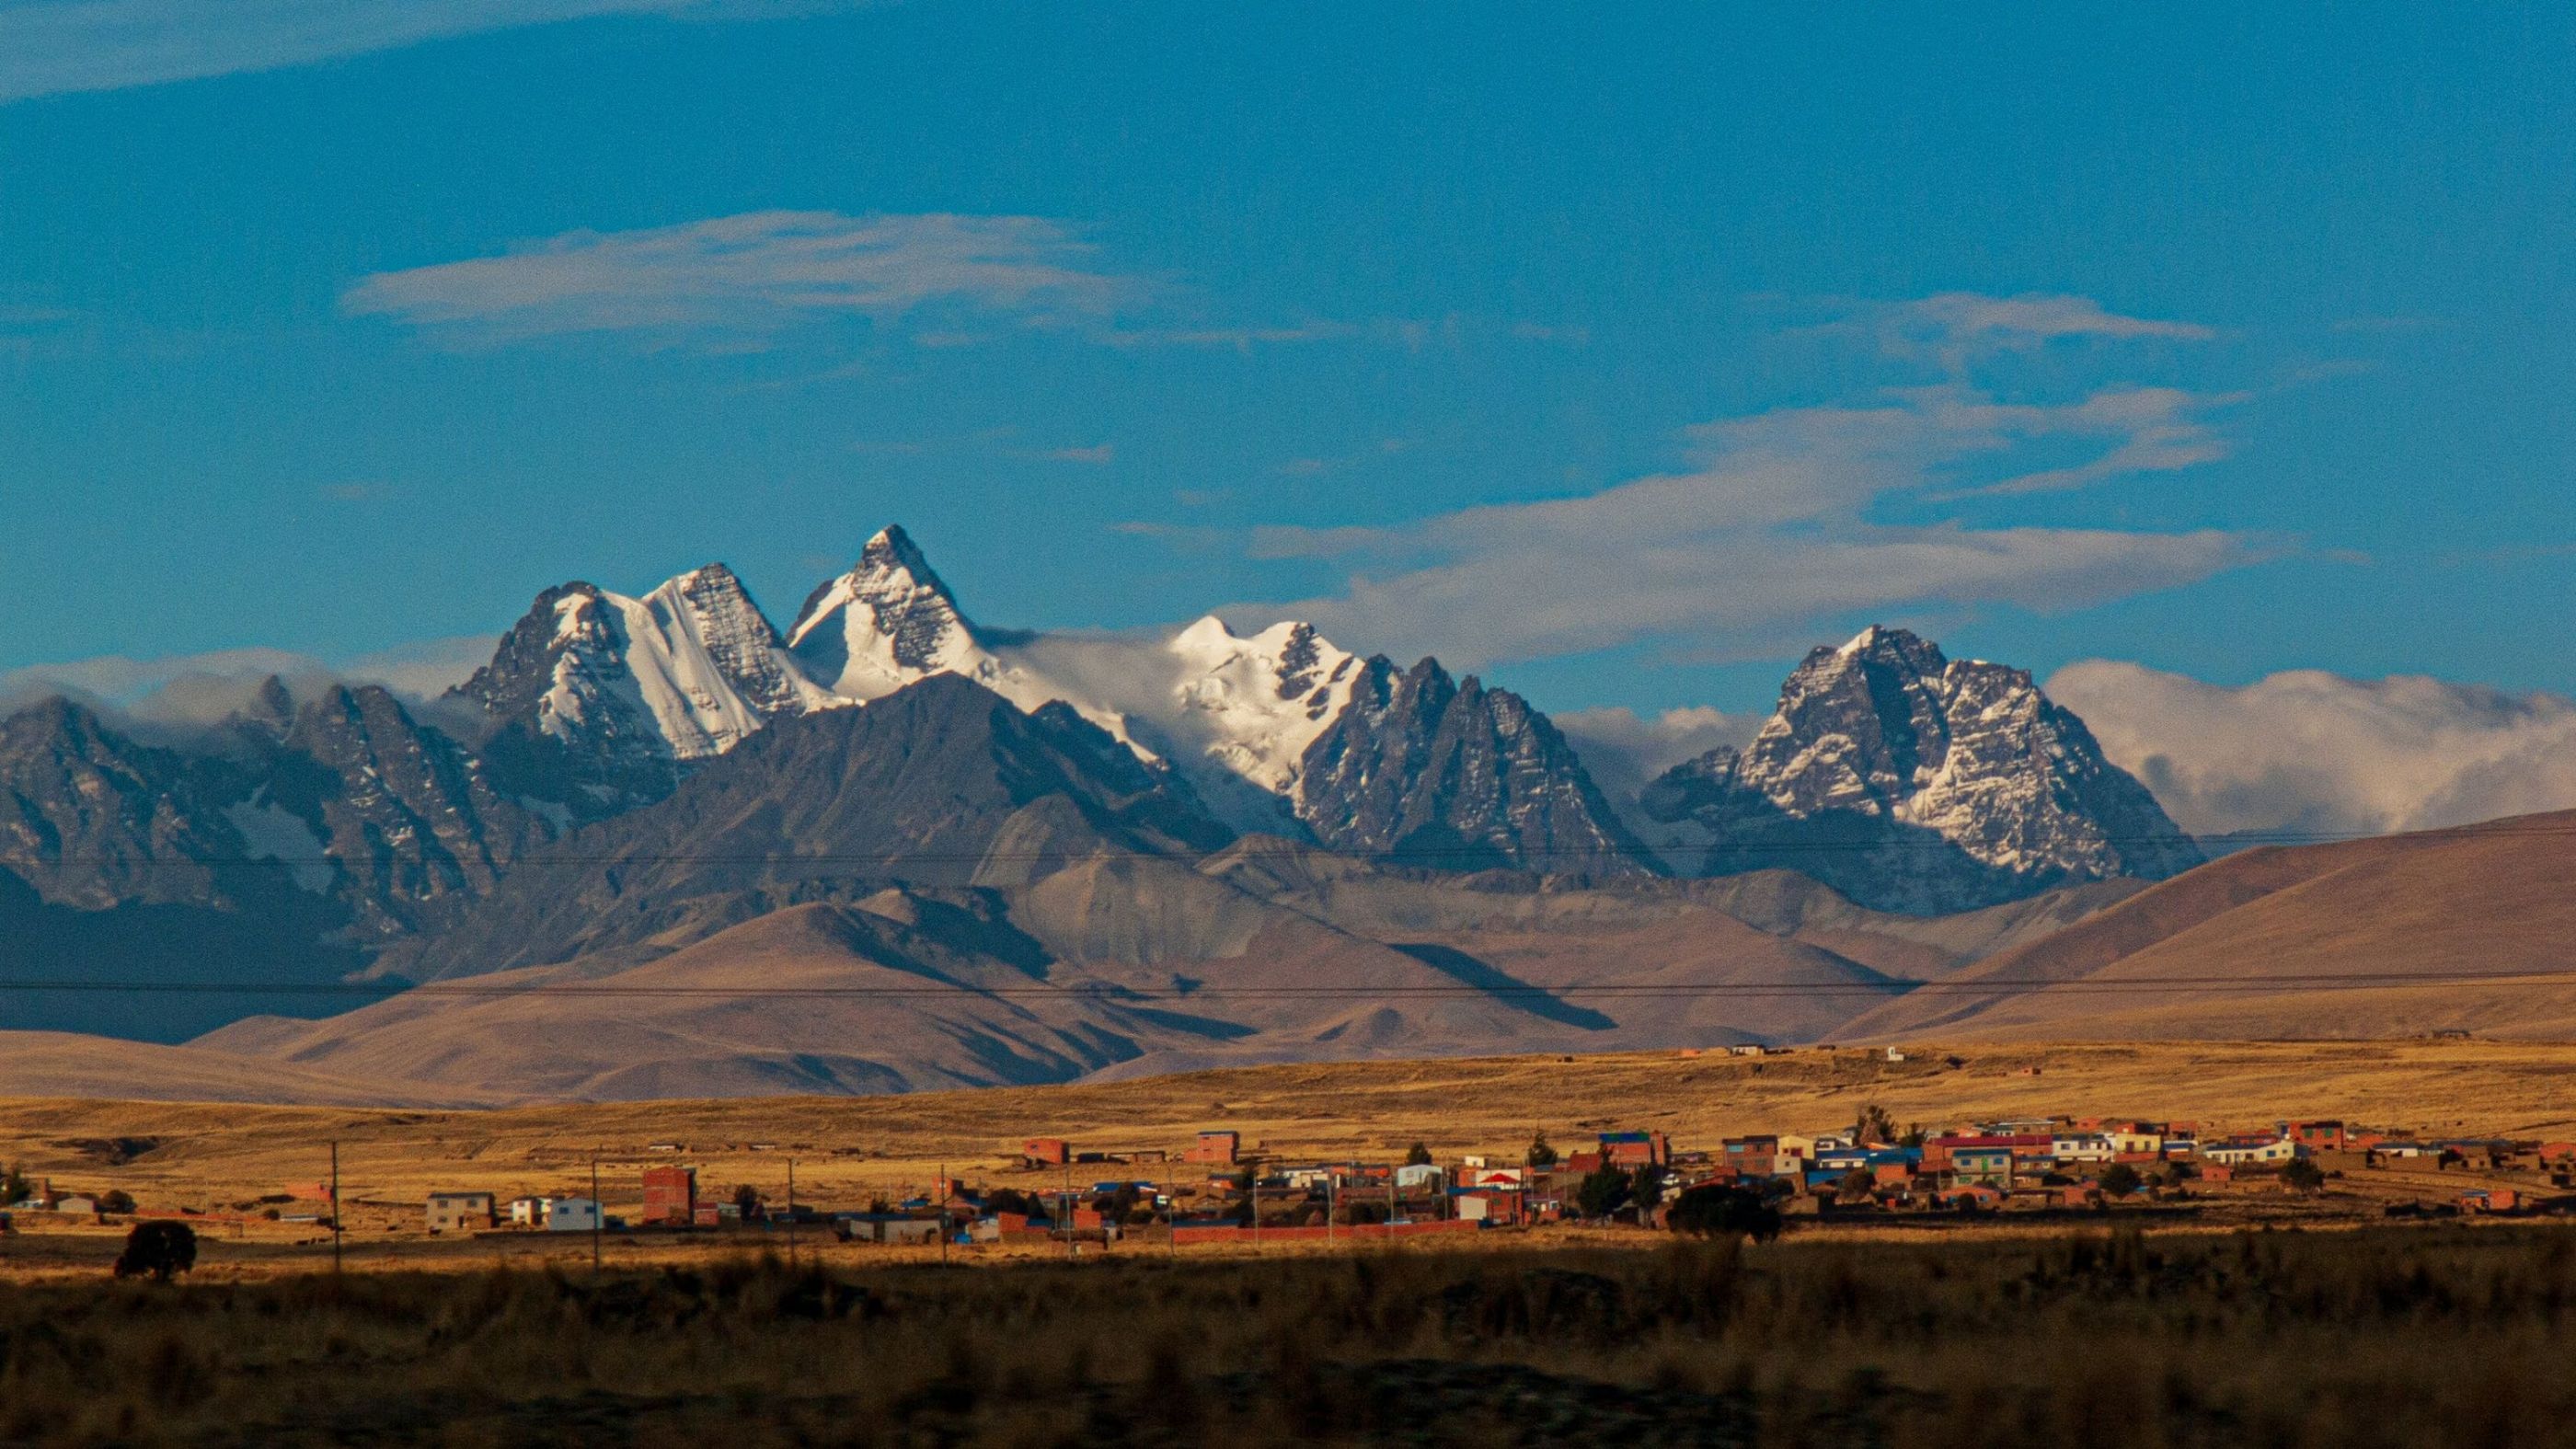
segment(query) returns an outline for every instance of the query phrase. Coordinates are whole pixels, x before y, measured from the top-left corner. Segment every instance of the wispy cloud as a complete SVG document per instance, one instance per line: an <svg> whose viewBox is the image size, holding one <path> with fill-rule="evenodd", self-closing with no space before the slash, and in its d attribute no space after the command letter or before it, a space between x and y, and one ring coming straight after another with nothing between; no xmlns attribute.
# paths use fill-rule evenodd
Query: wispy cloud
<svg viewBox="0 0 2576 1449"><path fill-rule="evenodd" d="M2074 406L2056 408L1969 406L1962 421L1970 428L1989 428L1997 437L2031 439L2056 436L2108 441L2109 449L2081 464L2022 473L1999 481L1934 496L1933 502L1972 496L1998 496L2074 490L2120 476L2173 472L2226 458L2232 448L2204 419L2209 411L2246 402L2247 393L2203 394L2172 388L2117 387L2097 392Z"/></svg>
<svg viewBox="0 0 2576 1449"><path fill-rule="evenodd" d="M1045 460L1095 465L1107 465L1115 461L1115 449L1113 444L1104 443L1093 446L1057 448L1046 452L1042 455Z"/></svg>
<svg viewBox="0 0 2576 1449"><path fill-rule="evenodd" d="M1291 325L1243 327L1143 327L1101 330L1096 339L1109 346L1128 348L1167 347L1227 349L1246 353L1257 347L1336 342L1374 336L1402 341L1413 335L1407 331L1411 324L1392 322L1366 326L1338 321L1314 320Z"/></svg>
<svg viewBox="0 0 2576 1449"><path fill-rule="evenodd" d="M663 15L696 19L748 19L789 12L779 0L11 0L0 4L0 103L50 94L110 90L241 72L273 70L465 34L617 14ZM835 0L797 0L796 11L851 7Z"/></svg>
<svg viewBox="0 0 2576 1449"><path fill-rule="evenodd" d="M1089 248L1058 222L1039 217L942 214L843 215L835 212L765 211L642 230L568 233L486 257L369 276L342 294L342 309L491 342L578 333L624 332L705 340L756 338L797 322L828 316L891 318L938 304L956 304L1042 321L1101 315L1141 285L1088 265Z"/></svg>
<svg viewBox="0 0 2576 1449"><path fill-rule="evenodd" d="M2167 389L2108 387L2063 403L2002 402L1960 380L1936 387L1887 389L1853 405L1788 408L1688 428L1690 467L1575 496L1468 508L1390 527L1256 528L1233 542L1252 557L1344 560L1353 570L1340 591L1279 606L1246 606L1247 618L1286 609L1353 643L1427 640L1456 665L1560 655L1642 642L1693 656L1753 656L1803 644L1834 620L1995 604L2062 610L2195 581L2279 552L2280 542L2217 529L2162 531L2052 526L1973 526L1963 518L1923 518L1924 508L1973 493L2017 494L2073 488L2123 474L2171 472L2224 454L2198 415L2230 399ZM1935 311L1971 331L2149 327L2178 337L2206 329L2114 318L2097 307L2005 300L1993 315L1956 303ZM2093 445L2093 457L2072 465L2056 462L2067 446Z"/></svg>

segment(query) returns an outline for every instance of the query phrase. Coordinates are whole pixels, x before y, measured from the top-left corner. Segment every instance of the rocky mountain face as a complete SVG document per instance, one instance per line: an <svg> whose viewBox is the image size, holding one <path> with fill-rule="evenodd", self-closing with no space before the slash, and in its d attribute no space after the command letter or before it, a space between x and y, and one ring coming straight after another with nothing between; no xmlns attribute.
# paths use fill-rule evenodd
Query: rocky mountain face
<svg viewBox="0 0 2576 1449"><path fill-rule="evenodd" d="M2068 883L2124 876L2158 880L2200 863L2202 855L2137 780L2109 763L2080 719L2046 699L2024 671L1982 661L1948 659L1937 646L1906 631L1873 627L1840 647L1812 651L1784 683L1777 710L1743 750L1715 750L1674 768L1650 784L1641 803L1648 818L1679 828L1661 844L1701 876L1777 867L1801 871L1867 906L1924 914L1976 908Z"/></svg>
<svg viewBox="0 0 2576 1449"><path fill-rule="evenodd" d="M379 687L332 686L298 712L276 745L251 753L249 795L226 808L248 851L284 860L299 881L320 888L346 904L356 938L381 941L436 927L491 888L516 858L551 835L542 819L498 790L478 760L446 734L418 723L391 693Z"/></svg>
<svg viewBox="0 0 2576 1449"><path fill-rule="evenodd" d="M769 721L833 703L796 665L776 631L729 568L714 563L670 580L639 600L576 581L547 590L502 640L492 661L449 696L479 713L485 725L480 744L498 777L517 795L562 806L576 818L596 818L663 797L690 764L722 754Z"/></svg>
<svg viewBox="0 0 2576 1449"><path fill-rule="evenodd" d="M45 1024L80 1024L106 1011L119 1030L146 1035L188 1034L250 1010L315 1012L347 1004L324 997L275 999L272 990L335 984L362 964L366 948L442 926L548 832L544 822L496 792L476 759L453 739L420 723L385 689L330 687L299 707L273 678L240 714L184 749L142 744L78 704L51 699L0 722L0 930L13 972L38 980L256 983L258 991L165 997L16 995L0 1020L41 1009Z"/></svg>
<svg viewBox="0 0 2576 1449"><path fill-rule="evenodd" d="M969 679L941 673L860 709L824 711L775 725L691 776L667 799L584 830L563 845L533 854L463 923L400 956L404 972L417 978L480 972L648 942L685 922L744 920L788 905L862 895L890 886L966 889L1018 882L1099 853L1191 859L1233 838L1167 778L1061 703L1028 714Z"/></svg>
<svg viewBox="0 0 2576 1449"><path fill-rule="evenodd" d="M1489 689L1472 675L1460 683L1429 658L1401 673L1381 655L1360 670L1350 702L1305 752L1296 786L1295 814L1327 846L1436 869L1524 868L1543 874L1588 879L1650 874L1649 855L1617 819L1566 741L1545 716L1508 691Z"/></svg>
<svg viewBox="0 0 2576 1449"><path fill-rule="evenodd" d="M582 971L625 968L779 911L908 893L979 961L1066 960L1150 975L1240 960L1288 914L1330 934L1348 885L1296 904L1198 875L1201 858L1239 837L1254 853L1315 850L1396 877L1507 871L1474 891L1644 891L1654 920L1686 877L1794 870L1869 908L1929 915L2023 900L2066 884L2173 875L2201 858L2141 785L2106 762L2085 727L2012 668L1958 660L1906 632L1876 629L1802 661L1755 740L1677 765L1615 811L1563 733L1518 695L1421 663L1357 657L1296 620L1241 634L1215 615L1155 637L1043 636L978 628L909 536L886 528L780 632L727 567L710 563L632 598L578 580L544 591L472 678L419 715L381 687L263 685L219 728L139 733L59 699L0 719L0 933L18 966L73 977L344 982L354 973L413 980L580 959ZM1410 937L1389 921L1372 944L1310 940L1316 954L1489 984L1508 976L1449 932ZM1749 960L1714 925L1648 925L1624 945L1659 960ZM0 998L0 1024L89 1023L112 997L37 997ZM212 1023L229 997L159 1011L146 1035ZM1735 894L1689 902L1766 933ZM1559 1002L1547 1020L1588 1031L1589 1008Z"/></svg>
<svg viewBox="0 0 2576 1449"><path fill-rule="evenodd" d="M226 902L240 882L220 878L215 861L241 858L239 835L220 814L221 772L178 752L143 745L117 731L86 707L59 698L43 701L0 721L0 862L50 902L97 911L123 903Z"/></svg>
<svg viewBox="0 0 2576 1449"><path fill-rule="evenodd" d="M969 679L1027 712L1065 707L1092 723L1227 825L1384 852L1381 838L1465 864L1600 876L1650 870L1552 725L1519 698L1469 681L1463 691L1435 664L1402 676L1382 659L1369 665L1296 620L1242 636L1211 615L1162 640L1094 640L1075 650L975 626L913 539L892 526L868 540L852 568L814 589L783 636L771 628L728 569L710 564L636 601L578 582L547 591L503 640L492 663L453 693L487 722L480 748L507 794L575 821L598 820L666 797L685 776L775 721L877 700L938 675ZM1308 788L1309 762L1325 757L1336 778Z"/></svg>

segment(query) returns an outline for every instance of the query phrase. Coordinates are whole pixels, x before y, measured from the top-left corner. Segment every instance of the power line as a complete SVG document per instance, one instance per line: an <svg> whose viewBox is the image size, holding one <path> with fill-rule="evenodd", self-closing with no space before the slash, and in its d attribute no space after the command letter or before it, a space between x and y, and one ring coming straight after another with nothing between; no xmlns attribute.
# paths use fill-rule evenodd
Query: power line
<svg viewBox="0 0 2576 1449"><path fill-rule="evenodd" d="M1980 995L2020 990L2105 994L2155 990L2256 994L2287 990L2354 991L2482 986L2515 989L2576 988L2576 968L2557 967L2523 971L2435 972L2302 972L2268 976L2168 975L2117 978L1987 977L1963 980L1903 981L1628 983L1552 986L1516 983L1481 986L1461 983L1331 986L1297 985L1212 985L1148 990L1095 981L1072 986L981 986L969 985L804 987L589 984L526 985L436 981L390 991L369 982L231 981L189 982L0 979L0 992L142 993L491 998L857 999L966 996L1065 999L1110 1006L1179 1003L1212 999L1552 998L1579 997L1647 998Z"/></svg>

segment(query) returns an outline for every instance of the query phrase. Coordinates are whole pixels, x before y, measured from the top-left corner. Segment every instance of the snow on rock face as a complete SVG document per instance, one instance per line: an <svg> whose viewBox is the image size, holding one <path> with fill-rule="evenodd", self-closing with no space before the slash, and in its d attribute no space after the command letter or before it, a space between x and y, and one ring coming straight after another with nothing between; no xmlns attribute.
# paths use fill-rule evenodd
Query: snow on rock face
<svg viewBox="0 0 2576 1449"><path fill-rule="evenodd" d="M869 540L852 570L819 586L806 600L787 636L787 646L808 677L839 702L868 703L938 673L952 673L976 682L1030 713L1059 700L1149 760L1154 756L1135 739L1122 713L1068 691L1020 658L1009 645L990 646L959 609L951 592L903 529L891 525Z"/></svg>
<svg viewBox="0 0 2576 1449"><path fill-rule="evenodd" d="M1362 667L1357 657L1323 639L1309 623L1284 621L1249 637L1237 636L1212 614L1183 629L1166 646L1183 673L1173 692L1176 716L1167 728L1202 745L1202 754L1225 771L1273 795L1293 794L1308 747L1347 709Z"/></svg>
<svg viewBox="0 0 2576 1449"><path fill-rule="evenodd" d="M1000 671L999 662L981 646L946 586L901 527L887 527L868 541L852 570L821 585L810 594L788 632L787 645L812 679L839 698L862 703L884 696L935 673L950 672L977 680Z"/></svg>
<svg viewBox="0 0 2576 1449"><path fill-rule="evenodd" d="M496 731L518 737L495 748L505 767L539 798L572 800L585 811L616 810L667 793L681 766L718 756L772 720L839 702L805 678L772 626L729 568L715 563L672 579L639 599L577 581L548 590L502 641L493 661L450 695L478 707Z"/></svg>
<svg viewBox="0 0 2576 1449"><path fill-rule="evenodd" d="M1951 661L1933 644L1907 631L1873 626L1840 647L1813 650L1784 683L1777 710L1743 750L1718 750L1676 767L1649 786L1642 805L1652 819L1695 827L1705 875L1778 866L1803 871L1869 906L1925 912L1973 908L2065 883L2124 875L2161 879L2199 862L2202 856L2137 780L2107 762L2083 721L2045 698L2024 671L1976 660Z"/></svg>

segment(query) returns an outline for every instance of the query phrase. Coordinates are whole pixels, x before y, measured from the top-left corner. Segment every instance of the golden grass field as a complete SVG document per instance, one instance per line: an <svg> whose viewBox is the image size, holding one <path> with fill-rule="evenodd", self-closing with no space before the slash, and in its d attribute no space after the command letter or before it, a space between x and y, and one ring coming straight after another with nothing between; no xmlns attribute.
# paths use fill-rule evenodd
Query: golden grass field
<svg viewBox="0 0 2576 1449"><path fill-rule="evenodd" d="M0 1160L74 1190L125 1189L143 1206L223 1212L320 1181L336 1140L353 1249L418 1229L421 1200L433 1189L587 1195L594 1156L611 1214L640 1207L639 1167L673 1160L698 1167L702 1194L750 1184L781 1201L793 1159L798 1200L830 1208L925 1190L941 1167L1001 1185L1038 1186L1055 1178L1017 1170L1018 1146L1030 1136L1063 1136L1084 1149L1183 1148L1202 1126L1239 1129L1247 1149L1275 1158L1389 1158L1419 1140L1443 1160L1478 1151L1517 1161L1536 1130L1567 1148L1608 1127L1664 1129L1681 1148L1713 1146L1723 1135L1840 1127L1875 1102L1901 1123L1947 1124L1978 1118L2118 1114L2254 1128L2284 1117L2323 1116L2443 1132L2548 1137L2576 1129L2576 1045L2421 1040L2396 1042L1913 1047L1899 1064L1872 1050L1810 1051L1756 1058L1668 1053L1277 1066L1213 1071L1114 1084L855 1098L777 1098L448 1110L207 1105L91 1100L0 1099ZM1185 1183L1206 1173L1176 1162L1129 1169L1097 1164L1073 1169L1080 1182L1129 1174ZM242 1240L311 1238L315 1229L253 1222Z"/></svg>

